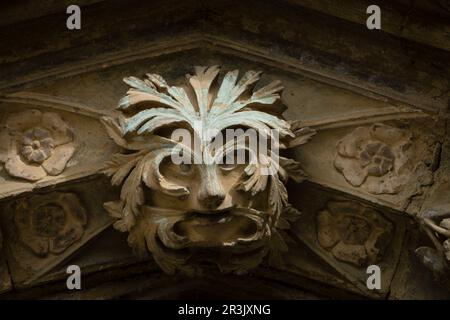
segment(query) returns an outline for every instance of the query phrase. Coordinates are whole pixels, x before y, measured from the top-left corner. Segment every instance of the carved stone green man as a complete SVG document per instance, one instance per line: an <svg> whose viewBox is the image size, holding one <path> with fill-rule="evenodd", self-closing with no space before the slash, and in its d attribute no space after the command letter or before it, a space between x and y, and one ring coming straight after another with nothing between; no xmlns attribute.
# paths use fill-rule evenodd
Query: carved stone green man
<svg viewBox="0 0 450 320"><path fill-rule="evenodd" d="M106 164L105 173L111 177L112 184L122 186L120 200L105 203L104 207L116 221L114 227L123 232L129 232L128 243L139 253L150 251L158 264L168 273L179 271L195 274L217 267L223 272L241 273L257 266L267 256L270 263L280 263L280 252L287 250L284 231L299 213L288 204L287 193L284 184L289 177L300 183L305 177L298 162L278 155L277 149L285 149L306 143L315 132L296 123L289 123L281 118L284 107L277 103L283 88L278 80L256 89L262 72L248 71L238 80L238 70L230 71L219 81L220 67L208 67L196 67L193 75L188 75L186 87L169 86L160 75L148 74L144 80L129 76L123 80L131 87L120 101L116 118L106 117L102 119L110 137L125 150ZM272 141L265 152L251 147L246 135L223 141L217 137L230 129L251 129L258 133L258 139ZM182 129L192 135L194 143L174 139L174 131ZM244 163L233 163L224 160L241 151L247 156ZM184 160L179 164L173 160L180 154Z"/></svg>

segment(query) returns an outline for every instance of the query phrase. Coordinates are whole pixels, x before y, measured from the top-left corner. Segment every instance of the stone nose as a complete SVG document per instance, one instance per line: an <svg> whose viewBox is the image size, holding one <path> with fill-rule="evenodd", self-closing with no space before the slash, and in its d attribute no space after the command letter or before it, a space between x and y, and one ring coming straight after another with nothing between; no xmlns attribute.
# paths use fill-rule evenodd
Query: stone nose
<svg viewBox="0 0 450 320"><path fill-rule="evenodd" d="M202 173L200 189L198 195L198 199L201 204L209 209L214 209L220 206L224 200L226 195L224 191L220 180L217 171L217 166L213 165L205 165L201 171Z"/></svg>
<svg viewBox="0 0 450 320"><path fill-rule="evenodd" d="M205 197L200 197L199 200L204 206L210 209L214 209L220 206L222 203L225 197L225 195L217 194L215 195L209 195Z"/></svg>

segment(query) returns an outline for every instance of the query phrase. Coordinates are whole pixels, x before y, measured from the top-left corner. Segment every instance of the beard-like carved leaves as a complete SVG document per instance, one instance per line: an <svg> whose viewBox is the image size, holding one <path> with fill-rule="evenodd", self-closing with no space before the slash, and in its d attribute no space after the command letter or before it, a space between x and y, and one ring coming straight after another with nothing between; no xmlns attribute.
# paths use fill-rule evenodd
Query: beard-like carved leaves
<svg viewBox="0 0 450 320"><path fill-rule="evenodd" d="M246 192L250 192L253 196L262 191L266 189L269 175L261 174L261 168L259 164L251 164L244 169L245 174L248 176L248 179L242 181L238 188Z"/></svg>
<svg viewBox="0 0 450 320"><path fill-rule="evenodd" d="M110 117L102 117L101 120L102 123L105 127L109 136L113 139L116 144L125 149L130 150L135 150L133 151L145 149L147 147L147 143L143 141L137 141L134 139L124 139L124 133L122 128L124 119L120 116L118 120Z"/></svg>
<svg viewBox="0 0 450 320"><path fill-rule="evenodd" d="M115 154L111 160L106 162L104 167L103 173L111 177L111 181L112 185L120 185L129 173L136 165L138 161L140 161L146 152L147 151L141 151L136 153L130 154Z"/></svg>
<svg viewBox="0 0 450 320"><path fill-rule="evenodd" d="M278 157L279 163L279 173L283 180L284 179L290 178L292 179L297 183L304 181L307 177L306 173L303 170L300 163L292 159L283 157Z"/></svg>
<svg viewBox="0 0 450 320"><path fill-rule="evenodd" d="M290 122L292 132L293 132L295 137L293 139L289 140L287 144L289 148L293 148L304 144L308 142L317 132L317 131L308 127L303 127L301 121L292 121L294 122Z"/></svg>
<svg viewBox="0 0 450 320"><path fill-rule="evenodd" d="M270 180L269 203L269 207L272 211L274 215L275 220L280 216L283 209L287 204L288 196L286 188L282 182L279 178L277 174L275 174L270 176Z"/></svg>
<svg viewBox="0 0 450 320"><path fill-rule="evenodd" d="M113 225L114 229L115 229L121 232L128 232L132 227L135 223L135 219L133 215L124 216L124 210L123 212L124 202L120 200L118 201L113 201L104 203L103 207L108 213L108 215L116 220Z"/></svg>
<svg viewBox="0 0 450 320"><path fill-rule="evenodd" d="M139 160L134 168L129 175L125 180L122 187L120 197L124 204L123 209L122 220L126 223L126 227L129 231L133 226L135 221L134 217L138 216L140 212L140 206L144 204L144 194L142 186L142 175L146 160L147 155L143 157L143 158Z"/></svg>

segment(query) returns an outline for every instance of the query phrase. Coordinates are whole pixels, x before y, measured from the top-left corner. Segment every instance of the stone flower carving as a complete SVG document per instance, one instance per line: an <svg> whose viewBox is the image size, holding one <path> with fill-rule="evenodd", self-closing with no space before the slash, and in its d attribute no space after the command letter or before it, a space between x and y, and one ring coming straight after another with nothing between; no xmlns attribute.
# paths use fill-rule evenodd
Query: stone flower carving
<svg viewBox="0 0 450 320"><path fill-rule="evenodd" d="M44 112L34 109L17 113L13 113L8 116L6 120L6 124L0 134L2 145L0 148L0 162L4 162L4 168L11 176L24 179L31 181L37 181L49 175L55 176L60 174L65 168L67 163L73 155L75 148L73 141L74 138L72 130L61 118L58 114L51 112Z"/></svg>
<svg viewBox="0 0 450 320"><path fill-rule="evenodd" d="M170 86L160 75L148 74L144 80L133 77L123 79L131 88L119 103L119 118L103 118L108 133L115 142L127 151L122 154L117 154L106 164L105 173L111 177L112 184L122 186L120 200L105 203L104 207L116 221L113 227L123 232L129 232L128 243L138 252L150 251L161 268L168 273L179 271L191 274L216 266L223 272L241 273L255 267L267 256L270 263L279 263L282 259L280 253L287 250L283 230L289 228L289 222L297 218L298 212L288 204L287 193L284 184L289 177L301 182L305 176L298 162L281 156L275 158L272 147L267 153L255 152L246 143L238 144L236 139L217 146L217 134L228 128L242 128L255 130L267 139L275 139L274 130L280 136L280 149L305 144L315 132L307 128L302 128L299 123L291 124L280 117L285 107L275 104L283 88L278 81L274 81L256 90L254 88L260 79L260 72L248 71L238 80L238 70L227 72L218 84L219 67L195 67L195 74L187 76L188 84L182 87ZM251 153L257 161L250 163L230 165L218 161L239 150ZM201 148L196 149L189 143L173 139L172 132L181 128L187 130ZM177 164L172 161L172 155L180 153L195 161ZM264 174L264 168L275 166L274 158L280 163L270 174Z"/></svg>
<svg viewBox="0 0 450 320"><path fill-rule="evenodd" d="M350 264L359 267L374 263L380 260L392 236L393 227L391 223L374 210L351 202L344 202L332 201L327 204L326 209L320 212L317 217L318 225L318 243L325 249L331 252L336 259Z"/></svg>
<svg viewBox="0 0 450 320"><path fill-rule="evenodd" d="M19 239L23 244L37 255L44 257L50 253L55 254L60 254L77 241L83 236L87 220L86 213L78 198L75 194L57 192L44 195L37 195L21 201L16 204L14 217Z"/></svg>
<svg viewBox="0 0 450 320"><path fill-rule="evenodd" d="M409 149L410 149L412 136L410 132L390 126L378 123L367 127L358 127L338 142L334 164L337 170L342 173L346 180L352 185L356 187L362 187L370 193L379 194L385 193L390 194L398 193L401 189L408 181L412 172Z"/></svg>

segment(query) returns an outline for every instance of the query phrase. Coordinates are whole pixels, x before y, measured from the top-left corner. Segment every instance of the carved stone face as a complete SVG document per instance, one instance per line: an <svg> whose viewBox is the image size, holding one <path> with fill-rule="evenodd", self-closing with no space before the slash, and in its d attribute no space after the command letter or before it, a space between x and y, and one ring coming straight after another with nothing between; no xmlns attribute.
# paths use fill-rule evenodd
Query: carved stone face
<svg viewBox="0 0 450 320"><path fill-rule="evenodd" d="M248 208L263 211L267 209L267 193L263 192L254 196L237 189L238 185L245 173L245 165L239 165L228 167L216 164L188 164L176 165L167 157L161 165L160 170L162 175L169 181L175 184L183 186L189 190L189 194L179 197L171 196L159 191L150 192L151 205L185 212L185 219L176 225L174 231L181 236L185 236L193 243L208 245L227 242L235 242L239 239L253 237L258 228L252 219L245 218L242 214Z"/></svg>
<svg viewBox="0 0 450 320"><path fill-rule="evenodd" d="M148 74L144 81L130 76L124 81L132 87L120 102L121 115L118 119L104 118L104 123L111 137L129 152L115 156L107 166L105 173L111 176L113 185L122 185L121 200L107 203L105 207L116 220L115 227L120 230L130 232L129 244L139 251L149 250L155 259L166 272L172 273L179 269L190 274L203 271L213 264L223 271L240 273L258 265L268 253L276 256L285 245L279 230L281 224L285 229L292 215L281 217L288 205L284 183L289 175L298 181L302 179L303 173L295 161L279 156L275 149L293 146L290 141L298 145L306 142L315 132L306 129L293 127L281 118L279 108L268 109L279 97L282 87L275 81L257 90L253 90L260 77L260 72L248 71L238 82L238 70L227 72L219 86L217 80L219 67L196 67L194 75L188 76L191 87L171 87L158 75ZM252 145L249 136L239 135L232 139L220 139L229 128L252 130L258 143ZM181 129L193 139L180 139L175 133ZM267 148L261 148L260 144L264 138ZM272 113L259 111L264 107ZM177 162L177 155L183 158ZM232 157L239 154L242 158Z"/></svg>
<svg viewBox="0 0 450 320"><path fill-rule="evenodd" d="M162 213L163 224L159 222L158 237L161 242L156 241L154 245L162 245L160 249L164 253L166 248L178 250L178 256L189 257L190 262L189 267L193 267L194 259L198 269L199 263L210 262L219 263L223 271L228 267L227 259L218 255L248 254L245 258L241 258L239 265L244 264L250 265L253 260L258 261L267 253L267 242L270 237L270 224L268 210L268 194L266 190L253 194L244 191L239 187L245 176L246 164L229 165L225 164L174 164L170 157L166 157L161 163L159 169L161 174L168 183L179 186L188 190L187 194L176 196L160 190L150 191L148 199L153 209L146 208L150 211L159 211L155 208L166 208ZM236 267L232 264L230 268Z"/></svg>

